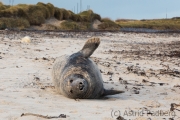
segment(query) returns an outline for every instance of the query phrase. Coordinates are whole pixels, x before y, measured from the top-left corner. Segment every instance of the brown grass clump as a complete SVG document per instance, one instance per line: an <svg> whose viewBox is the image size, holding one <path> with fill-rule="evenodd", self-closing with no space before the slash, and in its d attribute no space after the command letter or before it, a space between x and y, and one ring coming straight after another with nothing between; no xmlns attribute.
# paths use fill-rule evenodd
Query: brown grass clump
<svg viewBox="0 0 180 120"><path fill-rule="evenodd" d="M0 4L0 10L4 10L10 7L9 5L4 5L1 1Z"/></svg>
<svg viewBox="0 0 180 120"><path fill-rule="evenodd" d="M98 20L101 21L101 16L95 13L91 10L84 11L78 14L73 13L72 11L61 8L53 7L55 6L50 3L47 3L47 4L40 2L34 5L20 4L13 6L9 6L3 5L0 1L0 18L4 18L1 21L1 26L4 26L1 28L5 28L5 26L11 27L15 27L15 25L10 23L9 21L13 21L13 22L18 20L18 24L19 23L22 23L22 27L20 24L17 25L22 28L29 26L29 25L44 26L45 20L50 18L54 17L59 20L66 20L66 21L62 23L61 28L59 28L60 26L48 25L45 26L44 29L56 29L75 30L84 30L91 29L92 27L92 22L93 24L94 20ZM10 18L5 24L4 19L6 18ZM110 23L107 25L113 25L115 24ZM106 26L105 29L107 26L106 24Z"/></svg>
<svg viewBox="0 0 180 120"><path fill-rule="evenodd" d="M98 26L99 29L104 30L119 30L120 28L121 27L109 18L104 18L100 21L103 22L99 25Z"/></svg>
<svg viewBox="0 0 180 120"><path fill-rule="evenodd" d="M65 22L61 23L61 29L66 30L87 30L91 29L91 23L87 22L75 22L71 20L66 21L68 20L64 21Z"/></svg>
<svg viewBox="0 0 180 120"><path fill-rule="evenodd" d="M40 25L45 22L45 18L46 14L45 12L46 10L43 11L43 7L36 5L38 6L34 5L30 5L29 7L28 14L28 20L31 25Z"/></svg>
<svg viewBox="0 0 180 120"><path fill-rule="evenodd" d="M48 8L50 13L50 17L53 17L54 16L55 8L53 4L49 3L47 3L47 8Z"/></svg>
<svg viewBox="0 0 180 120"><path fill-rule="evenodd" d="M119 20L115 22L118 24L122 27L127 28L145 28L149 29L164 30L180 30L180 19L176 19L172 18L173 19L159 19L145 20L147 19L139 20L129 20L119 21Z"/></svg>
<svg viewBox="0 0 180 120"><path fill-rule="evenodd" d="M134 21L138 21L134 19L118 19L114 21L117 22L121 22Z"/></svg>
<svg viewBox="0 0 180 120"><path fill-rule="evenodd" d="M55 9L53 5L51 3L45 4L40 2L35 5L17 4L19 5L9 7L9 8L2 7L1 8L2 4L0 4L0 17L11 17L15 18L19 17L20 18L24 18L28 20L31 26L32 25L42 25L40 24L44 23L45 19L49 18L54 16Z"/></svg>
<svg viewBox="0 0 180 120"><path fill-rule="evenodd" d="M29 27L30 27L30 25L28 21L28 20L21 18L0 18L0 29L10 28L14 28L23 29Z"/></svg>
<svg viewBox="0 0 180 120"><path fill-rule="evenodd" d="M65 9L61 9L63 14L63 20L68 20L71 16L71 12L70 12Z"/></svg>
<svg viewBox="0 0 180 120"><path fill-rule="evenodd" d="M23 10L23 8L17 6L13 6L11 7L10 7L0 11L0 17L27 17L27 13Z"/></svg>
<svg viewBox="0 0 180 120"><path fill-rule="evenodd" d="M76 14L72 14L71 19L76 22L82 22L83 21L80 15Z"/></svg>
<svg viewBox="0 0 180 120"><path fill-rule="evenodd" d="M54 16L56 19L61 20L63 19L63 12L60 10L62 9L60 9L56 7L55 6Z"/></svg>
<svg viewBox="0 0 180 120"><path fill-rule="evenodd" d="M55 10L54 17L59 20L67 20L71 18L72 14L71 12L64 9L55 7Z"/></svg>
<svg viewBox="0 0 180 120"><path fill-rule="evenodd" d="M5 17L18 18L16 17L21 18L23 18L28 20L31 25L39 25L45 21L46 12L45 14L44 10L45 11L43 7L42 6L34 5L27 5L22 4L14 6L8 8L4 10L1 10L0 13L0 17Z"/></svg>
<svg viewBox="0 0 180 120"><path fill-rule="evenodd" d="M79 29L79 27L77 23L73 21L64 21L63 23L62 21L61 28L61 29L66 30L74 30Z"/></svg>
<svg viewBox="0 0 180 120"><path fill-rule="evenodd" d="M50 3L45 4L41 2L39 2L35 5L43 7L40 9L44 12L45 16L46 19L50 17L54 16L55 9L53 5Z"/></svg>
<svg viewBox="0 0 180 120"><path fill-rule="evenodd" d="M100 15L96 14L91 10L87 10L89 11L84 11L78 14L81 16L82 20L82 21L87 22L92 22L97 19L100 21L101 19Z"/></svg>

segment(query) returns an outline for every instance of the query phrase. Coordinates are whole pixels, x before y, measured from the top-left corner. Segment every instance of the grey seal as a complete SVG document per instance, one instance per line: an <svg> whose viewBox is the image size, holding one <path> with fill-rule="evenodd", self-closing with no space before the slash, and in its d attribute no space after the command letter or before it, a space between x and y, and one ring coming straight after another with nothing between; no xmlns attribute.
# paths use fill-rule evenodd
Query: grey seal
<svg viewBox="0 0 180 120"><path fill-rule="evenodd" d="M59 93L69 98L76 99L89 99L100 98L107 95L112 95L122 93L125 91L112 90L108 90L104 88L103 84L103 80L100 71L95 63L89 58L99 45L100 43L100 39L98 38L92 38L88 40L87 40L83 48L79 51L71 55L64 55L57 58L53 66L52 71L52 77L55 88L58 92Z"/></svg>

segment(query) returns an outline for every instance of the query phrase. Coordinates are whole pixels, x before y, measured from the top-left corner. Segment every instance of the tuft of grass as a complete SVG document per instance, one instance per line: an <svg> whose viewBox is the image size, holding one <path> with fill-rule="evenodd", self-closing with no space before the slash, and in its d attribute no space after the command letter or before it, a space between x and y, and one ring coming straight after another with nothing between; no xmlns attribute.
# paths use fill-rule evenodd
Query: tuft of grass
<svg viewBox="0 0 180 120"><path fill-rule="evenodd" d="M39 2L35 5L40 6L43 8L41 10L43 11L46 19L51 17L54 16L55 9L53 5L50 3L45 4L41 2Z"/></svg>
<svg viewBox="0 0 180 120"><path fill-rule="evenodd" d="M45 14L47 14L43 11L45 11L43 7L42 6L34 5L29 5L19 4L21 5L12 6L4 10L1 10L0 13L0 17L18 18L23 18L28 20L31 26L32 25L38 25L42 24L45 20Z"/></svg>
<svg viewBox="0 0 180 120"><path fill-rule="evenodd" d="M71 13L65 9L61 9L63 14L63 20L67 20L71 17Z"/></svg>
<svg viewBox="0 0 180 120"><path fill-rule="evenodd" d="M64 9L55 7L54 17L59 20L67 20L71 18L72 17L72 13L71 12Z"/></svg>
<svg viewBox="0 0 180 120"><path fill-rule="evenodd" d="M40 25L45 22L45 17L46 19L45 15L46 16L45 12L46 10L43 11L43 7L36 5L31 5L29 6L28 15L28 20L31 25Z"/></svg>
<svg viewBox="0 0 180 120"><path fill-rule="evenodd" d="M32 25L42 25L40 24L44 23L45 19L49 18L54 16L55 9L53 5L50 3L45 4L40 2L35 5L17 4L19 5L13 6L12 6L8 8L1 7L4 4L0 4L0 13L0 17L11 17L15 18L19 17L20 18L24 18L28 20L31 26Z"/></svg>
<svg viewBox="0 0 180 120"><path fill-rule="evenodd" d="M77 23L73 21L64 21L63 23L62 21L61 28L61 29L66 30L74 30L79 29L79 27Z"/></svg>
<svg viewBox="0 0 180 120"><path fill-rule="evenodd" d="M63 12L60 10L62 9L60 9L56 7L55 6L54 16L56 19L61 20L63 19Z"/></svg>
<svg viewBox="0 0 180 120"><path fill-rule="evenodd" d="M92 30L92 27L90 22L81 22L79 25L81 30Z"/></svg>
<svg viewBox="0 0 180 120"><path fill-rule="evenodd" d="M53 4L49 3L47 3L47 8L48 8L50 13L50 17L53 17L54 16L55 8Z"/></svg>
<svg viewBox="0 0 180 120"><path fill-rule="evenodd" d="M0 17L27 17L27 13L24 11L22 7L15 6L11 6L13 7L10 7L0 11Z"/></svg>
<svg viewBox="0 0 180 120"><path fill-rule="evenodd" d="M101 21L101 19L100 15L99 15L95 13L91 10L87 10L89 11L84 11L78 14L81 16L82 20L82 21L87 22L91 22L95 20L95 19L99 19L97 20Z"/></svg>
<svg viewBox="0 0 180 120"><path fill-rule="evenodd" d="M87 22L75 22L71 20L68 20L64 21L61 25L61 29L66 30L86 30L91 29L91 23Z"/></svg>
<svg viewBox="0 0 180 120"><path fill-rule="evenodd" d="M72 14L71 19L76 22L82 22L83 21L80 15L74 14Z"/></svg>
<svg viewBox="0 0 180 120"><path fill-rule="evenodd" d="M110 19L108 18L104 18L100 21L102 22L99 26L98 24L98 29L105 30L119 30L120 28L120 26Z"/></svg>
<svg viewBox="0 0 180 120"><path fill-rule="evenodd" d="M116 23L120 25L121 27L128 28L145 28L149 29L164 30L180 30L180 19L176 19L172 18L173 19L160 19L144 20L146 19L140 20L116 20Z"/></svg>
<svg viewBox="0 0 180 120"><path fill-rule="evenodd" d="M9 5L4 5L1 1L0 4L0 10L4 10L10 7Z"/></svg>
<svg viewBox="0 0 180 120"><path fill-rule="evenodd" d="M21 18L0 18L0 29L10 28L14 28L23 29L29 27L30 27L30 25L28 21L28 20Z"/></svg>

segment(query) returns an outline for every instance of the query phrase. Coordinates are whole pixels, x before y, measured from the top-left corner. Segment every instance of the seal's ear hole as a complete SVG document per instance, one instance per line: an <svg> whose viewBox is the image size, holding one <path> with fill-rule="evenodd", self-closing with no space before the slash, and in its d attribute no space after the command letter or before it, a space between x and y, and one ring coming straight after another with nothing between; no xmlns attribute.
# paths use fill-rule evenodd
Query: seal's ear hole
<svg viewBox="0 0 180 120"><path fill-rule="evenodd" d="M73 90L70 90L70 93L73 93Z"/></svg>
<svg viewBox="0 0 180 120"><path fill-rule="evenodd" d="M70 82L71 83L74 81L71 79Z"/></svg>

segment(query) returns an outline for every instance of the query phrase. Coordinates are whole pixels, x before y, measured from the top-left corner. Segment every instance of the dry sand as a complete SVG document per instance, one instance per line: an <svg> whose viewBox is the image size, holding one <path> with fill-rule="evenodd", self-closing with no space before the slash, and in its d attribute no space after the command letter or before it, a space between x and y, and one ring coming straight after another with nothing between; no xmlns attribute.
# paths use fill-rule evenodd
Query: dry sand
<svg viewBox="0 0 180 120"><path fill-rule="evenodd" d="M91 33L81 35L80 33L71 33L68 38L67 33L60 33L46 32L42 33L28 32L18 32L0 31L0 103L0 120L44 120L45 118L38 117L29 115L21 117L21 113L31 113L52 116L57 116L61 114L65 114L67 119L93 119L112 120L116 119L119 115L125 119L138 120L163 120L175 117L174 120L180 120L180 111L174 109L174 112L170 112L170 104L173 103L180 104L180 35L176 34L152 34L120 33L101 33L97 34ZM65 54L71 54L81 49L88 38L94 36L101 37L101 44L91 57L97 64L102 74L104 82L105 88L121 90L125 90L125 93L116 95L108 96L102 99L82 99L78 100L70 99L58 94L54 89L51 78L51 71L54 60L59 56ZM28 34L32 39L32 43L21 43L20 39ZM55 118L59 120L64 118Z"/></svg>

